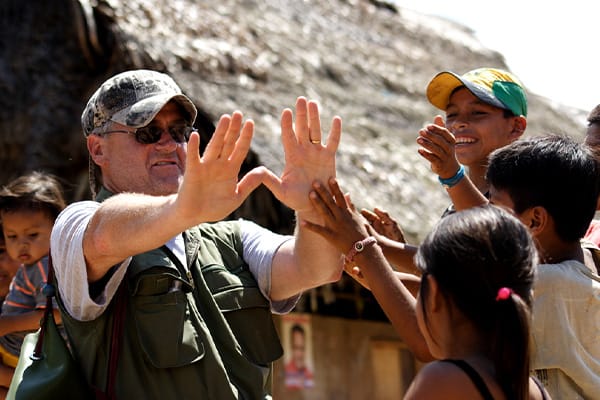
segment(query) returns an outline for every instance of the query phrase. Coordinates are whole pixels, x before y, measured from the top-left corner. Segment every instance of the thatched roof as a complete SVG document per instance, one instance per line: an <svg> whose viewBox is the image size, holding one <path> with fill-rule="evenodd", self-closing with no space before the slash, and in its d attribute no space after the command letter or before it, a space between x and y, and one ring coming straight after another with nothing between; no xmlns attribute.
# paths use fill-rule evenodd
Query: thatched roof
<svg viewBox="0 0 600 400"><path fill-rule="evenodd" d="M334 114L343 117L343 135L338 156L338 172L341 183L359 207L381 206L400 221L411 240L419 240L432 227L449 200L425 161L417 155L415 139L419 128L439 112L426 101L424 90L431 76L445 68L461 73L479 66L507 67L502 55L482 46L469 29L449 21L404 10L383 1L353 0L225 0L221 1L169 0L88 1L84 0L4 0L0 5L1 46L0 53L0 184L30 169L48 169L68 181L71 199L86 197L87 157L78 119L89 95L105 78L129 68L152 68L170 73L203 112L199 122L208 132L220 114L239 110L257 123L250 164L260 162L276 172L281 172L283 157L279 134L279 117L284 107L293 107L296 97L302 95L319 101L326 130ZM529 92L530 113L527 134L553 132L582 135L585 112L559 107ZM282 231L290 227L290 214L264 192L249 201L241 212Z"/></svg>

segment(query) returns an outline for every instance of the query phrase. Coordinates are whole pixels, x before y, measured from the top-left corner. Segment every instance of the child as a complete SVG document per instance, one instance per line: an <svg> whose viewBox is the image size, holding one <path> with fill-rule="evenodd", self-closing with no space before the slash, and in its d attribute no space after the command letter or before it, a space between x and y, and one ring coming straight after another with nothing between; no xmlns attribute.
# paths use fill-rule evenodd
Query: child
<svg viewBox="0 0 600 400"><path fill-rule="evenodd" d="M516 142L491 154L487 176L490 186L490 202L508 208L529 228L538 246L541 262L536 271L537 275L534 290L532 336L536 347L532 361L532 366L553 397L559 399L598 398L600 383L600 280L588 249L583 249L580 242L586 231L595 212L600 184L600 169L590 150L569 138L558 136L544 136Z"/></svg>
<svg viewBox="0 0 600 400"><path fill-rule="evenodd" d="M9 286L20 264L18 261L12 259L8 254L3 234L0 235L0 305L4 300L9 291ZM2 226L0 223L0 233L2 232Z"/></svg>
<svg viewBox="0 0 600 400"><path fill-rule="evenodd" d="M496 149L500 148L520 138L526 129L527 101L525 92L519 80L507 71L494 68L479 68L468 72L461 76L449 71L441 72L432 79L427 88L427 97L432 104L446 113L445 123L441 116L437 116L433 123L420 130L417 143L422 146L418 153L430 162L432 171L438 175L440 182L447 190L453 202L453 208L459 210L481 203L477 199L480 195L471 189L476 188L483 196L487 193L488 187L485 177L489 154Z"/></svg>
<svg viewBox="0 0 600 400"><path fill-rule="evenodd" d="M585 142L593 151L596 157L600 160L600 103L591 111L587 118L588 126L586 131ZM600 246L600 220L596 219L593 219L585 234L584 239L596 246ZM597 210L600 210L600 197L597 206Z"/></svg>
<svg viewBox="0 0 600 400"><path fill-rule="evenodd" d="M324 226L305 222L308 228L320 234L347 255L347 259L357 262L373 293L399 333L403 335L417 324L422 336L420 340L436 360L424 366L409 387L405 399L440 398L545 399L545 392L529 375L529 317L534 264L538 261L535 246L526 228L515 217L494 206L477 207L449 215L441 220L420 246L415 259L417 267L423 272L419 295L416 299L397 277L374 238L370 237L362 217L349 206L336 182L333 178L328 185L332 194L318 183L310 196L316 208L321 211Z"/></svg>
<svg viewBox="0 0 600 400"><path fill-rule="evenodd" d="M600 104L598 104L590 113L587 118L588 125L586 132L585 143L592 148L596 149L600 149Z"/></svg>
<svg viewBox="0 0 600 400"><path fill-rule="evenodd" d="M2 306L2 313L0 317L0 350L3 364L14 368L18 360L21 345L26 334L37 329L46 304L46 297L41 291L47 279L47 259L50 242L50 235L55 219L65 206L61 186L52 176L37 172L19 177L0 190L0 214L7 251L10 257L22 263L17 271L9 292Z"/></svg>
<svg viewBox="0 0 600 400"><path fill-rule="evenodd" d="M9 291L9 286L20 264L16 261L9 257L6 248L3 234L0 234L0 305L3 301ZM0 363L0 399L6 398L5 397L13 375L13 369ZM2 231L2 227L0 223L0 232Z"/></svg>
<svg viewBox="0 0 600 400"><path fill-rule="evenodd" d="M514 75L501 69L484 67L467 72L461 76L449 71L440 72L428 84L426 92L430 103L446 113L446 121L439 115L434 118L434 122L420 130L417 142L420 146L418 153L431 163L431 168L447 191L452 202L443 215L485 203L488 187L485 177L489 153L520 138L527 127L527 99L521 83ZM401 270L412 273L412 258L417 248L401 242L378 227L398 225L381 210L377 209L372 212L368 210L362 210L362 214L380 234L376 234L379 243L384 247L384 251L389 260Z"/></svg>

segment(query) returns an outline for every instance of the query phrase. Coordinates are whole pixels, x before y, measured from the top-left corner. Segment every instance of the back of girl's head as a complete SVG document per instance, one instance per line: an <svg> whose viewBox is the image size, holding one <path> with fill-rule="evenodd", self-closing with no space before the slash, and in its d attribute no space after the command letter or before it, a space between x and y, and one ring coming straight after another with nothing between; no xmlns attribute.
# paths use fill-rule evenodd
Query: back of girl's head
<svg viewBox="0 0 600 400"><path fill-rule="evenodd" d="M34 211L40 211L47 212L54 221L58 215L66 206L61 185L56 178L51 175L39 172L34 172L19 177L0 189L0 211L5 212Z"/></svg>
<svg viewBox="0 0 600 400"><path fill-rule="evenodd" d="M494 363L498 381L509 398L523 398L528 382L529 362L529 314L532 298L532 287L537 256L535 245L526 227L516 218L504 210L491 205L465 210L445 217L438 223L420 246L415 259L416 263L423 272L423 277L429 274L434 277L443 296L457 308L470 320L490 345L488 356ZM421 296L427 296L427 279L422 279ZM501 294L510 293L506 299Z"/></svg>

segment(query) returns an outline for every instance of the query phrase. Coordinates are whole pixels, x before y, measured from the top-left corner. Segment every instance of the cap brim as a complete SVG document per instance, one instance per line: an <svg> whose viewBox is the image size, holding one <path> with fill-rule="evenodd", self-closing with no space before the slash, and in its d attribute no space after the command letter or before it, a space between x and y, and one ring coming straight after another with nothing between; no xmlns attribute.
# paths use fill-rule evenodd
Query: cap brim
<svg viewBox="0 0 600 400"><path fill-rule="evenodd" d="M188 115L189 123L193 124L196 118L197 114L196 108L189 98L182 94L172 95L174 94L164 94L146 98L114 114L110 120L129 127L136 128L142 127L148 125L169 101L175 101L182 106L185 111Z"/></svg>
<svg viewBox="0 0 600 400"><path fill-rule="evenodd" d="M457 88L464 85L464 84L458 75L449 71L445 71L437 74L430 82L427 87L426 92L427 97L431 104L437 108L445 111L447 107L451 93Z"/></svg>
<svg viewBox="0 0 600 400"><path fill-rule="evenodd" d="M430 82L426 90L427 97L431 104L441 110L446 110L449 102L450 97L454 90L459 87L464 86L474 95L480 100L490 105L504 109L510 109L490 93L472 82L463 79L455 73L448 71L444 71L435 76Z"/></svg>

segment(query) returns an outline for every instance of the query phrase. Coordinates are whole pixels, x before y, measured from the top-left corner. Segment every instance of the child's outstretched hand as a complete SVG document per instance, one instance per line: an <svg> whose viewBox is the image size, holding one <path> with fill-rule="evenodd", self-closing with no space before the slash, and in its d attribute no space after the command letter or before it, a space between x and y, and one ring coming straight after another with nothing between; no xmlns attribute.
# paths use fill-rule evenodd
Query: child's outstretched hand
<svg viewBox="0 0 600 400"><path fill-rule="evenodd" d="M431 170L441 178L446 179L455 175L458 170L460 165L456 157L455 149L456 141L455 136L446 128L442 116L438 115L434 118L433 124L429 124L420 130L417 142L421 147L417 150L421 156L429 161L431 165Z"/></svg>
<svg viewBox="0 0 600 400"><path fill-rule="evenodd" d="M343 194L335 178L330 178L328 184L330 191L319 181L314 182L313 189L308 196L318 214L322 217L323 225L320 225L306 221L301 222L306 228L322 236L341 252L346 255L356 242L364 239L370 235L366 227L367 223L360 213L356 211L350 203L348 198Z"/></svg>
<svg viewBox="0 0 600 400"><path fill-rule="evenodd" d="M361 209L361 215L365 218L376 233L394 241L404 243L406 242L404 233L397 221L389 215L386 211L376 207L373 211L366 209ZM377 235L378 241L381 239Z"/></svg>

